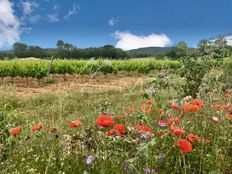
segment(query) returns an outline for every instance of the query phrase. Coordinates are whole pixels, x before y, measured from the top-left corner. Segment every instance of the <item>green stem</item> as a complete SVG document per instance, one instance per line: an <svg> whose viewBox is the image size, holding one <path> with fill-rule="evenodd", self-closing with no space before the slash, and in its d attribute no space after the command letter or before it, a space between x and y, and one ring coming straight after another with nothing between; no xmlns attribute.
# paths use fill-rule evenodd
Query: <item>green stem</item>
<svg viewBox="0 0 232 174"><path fill-rule="evenodd" d="M50 156L49 154L49 159L46 167L45 172L44 174L48 174L48 170L51 160L53 153L54 146L53 144L51 151Z"/></svg>
<svg viewBox="0 0 232 174"><path fill-rule="evenodd" d="M185 159L185 155L183 153L182 157L183 155L184 168L184 170L185 174L187 174L186 165Z"/></svg>

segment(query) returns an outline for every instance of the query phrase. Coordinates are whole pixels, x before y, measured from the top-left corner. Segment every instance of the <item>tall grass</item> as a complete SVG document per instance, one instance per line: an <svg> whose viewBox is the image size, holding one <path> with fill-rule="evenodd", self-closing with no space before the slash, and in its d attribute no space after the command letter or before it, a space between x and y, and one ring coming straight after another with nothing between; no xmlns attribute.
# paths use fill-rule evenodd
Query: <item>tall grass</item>
<svg viewBox="0 0 232 174"><path fill-rule="evenodd" d="M205 84L216 84L201 86L199 96L204 102L204 107L195 113L184 113L181 111L170 108L170 101L176 103L182 108L185 104L178 94L177 90L178 84L174 83L179 77L172 76L171 81L168 88L156 87L156 91L152 96L154 103L149 106L152 112L148 113L141 109L141 104L145 104L147 100L145 93L150 84L146 84L139 87L133 87L120 91L115 90L93 93L76 91L68 92L42 94L28 98L17 98L13 89L1 88L0 93L1 98L0 107L1 128L0 147L1 152L0 161L0 173L45 173L49 174L78 173L97 173L101 174L122 173L200 173L209 174L217 173L229 174L231 170L231 162L232 158L231 149L231 121L229 117L225 116L226 111L213 109L212 105L216 103L223 105L230 104L232 100L231 96L224 98L220 90L221 83L213 78L213 72L204 79ZM121 123L125 124L126 128L124 135L106 136L106 132L110 130L112 127L100 129L95 122L99 115L106 112L115 117L114 119L115 123ZM201 141L192 143L193 149L189 154L183 154L176 143L180 138L187 139L187 134L193 133L201 138ZM168 128L172 125L162 127L158 124L160 120L166 120L174 117L179 117L181 122L175 125L185 130L185 134L178 136L173 135ZM149 126L153 129L151 133L138 131L135 127L139 122ZM8 129L21 125L22 130L20 134L15 136L9 135ZM68 127L69 122L74 120L80 120L82 125L73 129ZM43 127L40 131L32 132L31 127L37 123L41 123ZM90 155L93 156L93 161L89 164L85 162ZM213 115L219 118L219 122L214 122L212 119ZM135 107L135 111L128 109L128 105ZM162 137L157 135L161 132L165 133ZM160 108L165 111L165 115L160 112ZM124 115L124 118L118 118L117 115Z"/></svg>

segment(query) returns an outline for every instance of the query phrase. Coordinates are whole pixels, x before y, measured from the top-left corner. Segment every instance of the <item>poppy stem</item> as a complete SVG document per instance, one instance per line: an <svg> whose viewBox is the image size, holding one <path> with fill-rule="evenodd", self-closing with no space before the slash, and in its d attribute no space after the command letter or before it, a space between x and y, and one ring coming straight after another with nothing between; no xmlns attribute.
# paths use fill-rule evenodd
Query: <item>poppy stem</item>
<svg viewBox="0 0 232 174"><path fill-rule="evenodd" d="M48 162L46 167L45 172L44 174L48 174L48 170L51 160L51 159L53 155L53 152L54 146L53 144L50 155L49 156Z"/></svg>
<svg viewBox="0 0 232 174"><path fill-rule="evenodd" d="M186 155L182 154L183 157L184 169L185 174L187 174L186 167L185 156Z"/></svg>
<svg viewBox="0 0 232 174"><path fill-rule="evenodd" d="M172 146L163 156L165 157L173 148Z"/></svg>

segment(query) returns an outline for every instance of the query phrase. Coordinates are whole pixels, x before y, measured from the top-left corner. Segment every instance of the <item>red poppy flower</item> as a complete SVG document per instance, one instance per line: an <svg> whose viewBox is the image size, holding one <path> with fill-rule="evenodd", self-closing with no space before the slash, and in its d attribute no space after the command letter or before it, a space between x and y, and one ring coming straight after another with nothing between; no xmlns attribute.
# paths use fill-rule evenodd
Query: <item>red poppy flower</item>
<svg viewBox="0 0 232 174"><path fill-rule="evenodd" d="M136 112L136 110L134 106L132 105L128 105L128 110L131 112Z"/></svg>
<svg viewBox="0 0 232 174"><path fill-rule="evenodd" d="M106 132L105 133L106 136L114 136L115 132L115 129L112 129Z"/></svg>
<svg viewBox="0 0 232 174"><path fill-rule="evenodd" d="M31 129L31 131L35 132L33 131L37 131L41 129L42 129L42 125L41 124L38 124L34 125Z"/></svg>
<svg viewBox="0 0 232 174"><path fill-rule="evenodd" d="M179 123L180 123L181 119L182 118L176 117L174 118L169 118L167 121L168 124Z"/></svg>
<svg viewBox="0 0 232 174"><path fill-rule="evenodd" d="M146 114L150 115L152 113L152 109L148 109L146 112Z"/></svg>
<svg viewBox="0 0 232 174"><path fill-rule="evenodd" d="M230 105L224 105L223 108L223 110L230 111L232 111L232 106Z"/></svg>
<svg viewBox="0 0 232 174"><path fill-rule="evenodd" d="M82 122L81 124L81 121L77 120L73 121L71 121L68 126L70 127L68 128L75 128L81 126Z"/></svg>
<svg viewBox="0 0 232 174"><path fill-rule="evenodd" d="M219 110L232 111L232 106L230 105L226 105L214 104L212 107L215 109Z"/></svg>
<svg viewBox="0 0 232 174"><path fill-rule="evenodd" d="M230 93L228 92L224 92L223 97L226 99L230 97Z"/></svg>
<svg viewBox="0 0 232 174"><path fill-rule="evenodd" d="M185 134L185 130L179 129L177 129L172 132L174 133L172 134L179 135L177 136Z"/></svg>
<svg viewBox="0 0 232 174"><path fill-rule="evenodd" d="M205 143L209 145L211 144L211 141L209 140L205 140Z"/></svg>
<svg viewBox="0 0 232 174"><path fill-rule="evenodd" d="M142 104L141 105L141 110L145 112L149 107L150 106L145 103L144 103Z"/></svg>
<svg viewBox="0 0 232 174"><path fill-rule="evenodd" d="M178 136L181 135L185 134L185 130L181 129L178 127L172 126L174 127L170 127L169 129L171 133Z"/></svg>
<svg viewBox="0 0 232 174"><path fill-rule="evenodd" d="M9 130L9 132L10 134L15 136L21 133L21 127L16 127Z"/></svg>
<svg viewBox="0 0 232 174"><path fill-rule="evenodd" d="M195 135L192 133L190 133L187 137L188 140L193 143L193 142L197 141L198 143L200 140L199 136Z"/></svg>
<svg viewBox="0 0 232 174"><path fill-rule="evenodd" d="M198 105L190 104L186 104L183 109L183 112L186 113L193 112L194 113L199 111L200 107Z"/></svg>
<svg viewBox="0 0 232 174"><path fill-rule="evenodd" d="M205 139L203 137L201 141L204 143L209 145L210 143L211 145L211 141L209 139Z"/></svg>
<svg viewBox="0 0 232 174"><path fill-rule="evenodd" d="M231 119L232 119L232 113L226 113L225 116Z"/></svg>
<svg viewBox="0 0 232 174"><path fill-rule="evenodd" d="M123 135L125 132L125 125L123 124L117 124L116 123L115 128L120 135Z"/></svg>
<svg viewBox="0 0 232 174"><path fill-rule="evenodd" d="M139 124L136 124L135 128L139 130L141 130L143 128L143 124L141 123L137 123Z"/></svg>
<svg viewBox="0 0 232 174"><path fill-rule="evenodd" d="M179 139L177 143L181 151L185 154L190 153L192 150L192 144L188 141L184 139Z"/></svg>
<svg viewBox="0 0 232 174"><path fill-rule="evenodd" d="M137 124L135 127L137 127L135 128L143 132L147 132L151 133L152 129L149 125L144 126L142 123Z"/></svg>
<svg viewBox="0 0 232 174"><path fill-rule="evenodd" d="M165 133L161 131L162 132L157 132L157 136L161 136L165 135Z"/></svg>
<svg viewBox="0 0 232 174"><path fill-rule="evenodd" d="M117 118L122 119L126 116L123 115L118 115Z"/></svg>
<svg viewBox="0 0 232 174"><path fill-rule="evenodd" d="M108 115L100 115L96 120L97 125L103 127L109 127L114 125L114 123L113 118Z"/></svg>
<svg viewBox="0 0 232 174"><path fill-rule="evenodd" d="M154 100L150 98L150 99L147 100L147 104L148 104L152 105L154 102Z"/></svg>
<svg viewBox="0 0 232 174"><path fill-rule="evenodd" d="M124 111L123 115L126 116L128 116L128 112L126 111Z"/></svg>
<svg viewBox="0 0 232 174"><path fill-rule="evenodd" d="M219 104L215 104L212 106L214 109L223 110L223 106Z"/></svg>
<svg viewBox="0 0 232 174"><path fill-rule="evenodd" d="M142 130L145 132L147 132L151 133L152 132L152 128L151 127L147 125L148 126L144 126Z"/></svg>
<svg viewBox="0 0 232 174"><path fill-rule="evenodd" d="M171 103L170 106L171 108L176 110L180 110L180 106L179 105L175 103Z"/></svg>
<svg viewBox="0 0 232 174"><path fill-rule="evenodd" d="M142 111L148 113L146 114L151 114L152 111L149 105L145 103L141 104L141 109Z"/></svg>
<svg viewBox="0 0 232 174"><path fill-rule="evenodd" d="M162 109L158 109L158 113L159 112L161 116L165 116L166 114L166 112Z"/></svg>
<svg viewBox="0 0 232 174"><path fill-rule="evenodd" d="M196 105L201 108L202 107L204 106L204 102L200 99L192 99L191 102L191 104Z"/></svg>

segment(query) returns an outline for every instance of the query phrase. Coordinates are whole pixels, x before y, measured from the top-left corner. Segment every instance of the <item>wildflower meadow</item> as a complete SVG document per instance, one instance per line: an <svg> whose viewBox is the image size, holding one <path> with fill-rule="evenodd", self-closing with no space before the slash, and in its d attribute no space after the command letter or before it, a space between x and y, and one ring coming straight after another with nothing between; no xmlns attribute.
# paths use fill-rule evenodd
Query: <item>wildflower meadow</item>
<svg viewBox="0 0 232 174"><path fill-rule="evenodd" d="M23 173L68 174L90 174L149 173L174 174L178 173L191 174L230 174L232 170L232 137L232 103L231 91L226 85L228 81L221 77L227 77L223 68L211 67L201 79L202 83L197 86L197 92L195 96L189 95L183 89L190 89L196 86L185 86L189 81L176 70L162 70L143 75L150 76L152 80L146 83L132 85L120 90L111 90L92 92L86 90L78 91L63 91L40 94L25 98L16 96L15 86L2 86L0 92L0 132L0 173L10 173L19 174Z"/></svg>

